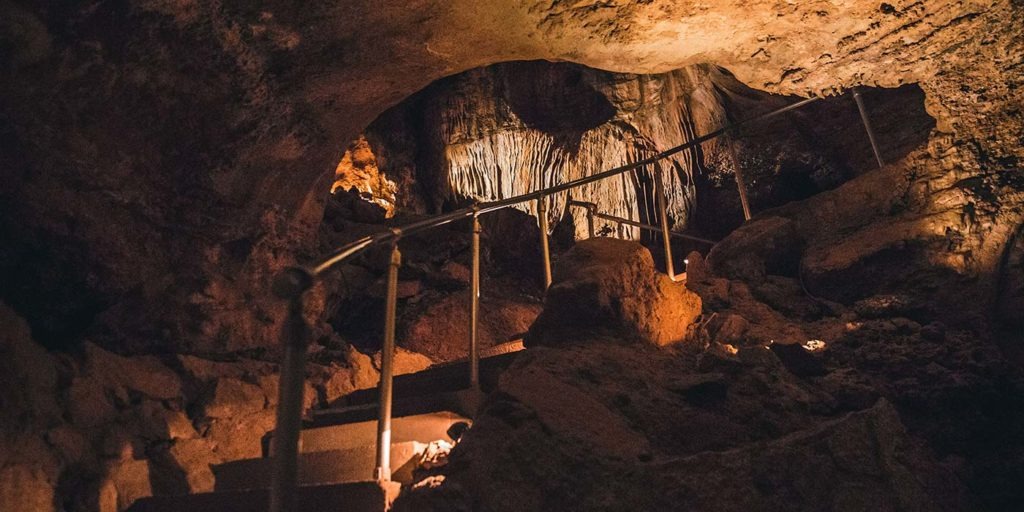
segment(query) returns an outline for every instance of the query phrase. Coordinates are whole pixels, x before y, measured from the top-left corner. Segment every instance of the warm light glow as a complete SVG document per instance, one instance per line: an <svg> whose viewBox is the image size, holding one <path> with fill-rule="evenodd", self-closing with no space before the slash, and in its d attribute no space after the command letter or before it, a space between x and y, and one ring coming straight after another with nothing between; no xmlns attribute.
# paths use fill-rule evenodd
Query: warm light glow
<svg viewBox="0 0 1024 512"><path fill-rule="evenodd" d="M821 351L825 349L827 345L825 341L819 340L809 340L803 344L803 348L810 352L817 352Z"/></svg>

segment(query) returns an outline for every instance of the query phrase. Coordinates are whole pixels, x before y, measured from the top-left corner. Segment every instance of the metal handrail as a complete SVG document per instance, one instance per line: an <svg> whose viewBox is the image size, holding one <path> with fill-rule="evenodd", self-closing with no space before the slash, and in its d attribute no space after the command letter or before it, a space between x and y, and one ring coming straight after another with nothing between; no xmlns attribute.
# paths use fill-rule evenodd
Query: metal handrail
<svg viewBox="0 0 1024 512"><path fill-rule="evenodd" d="M595 203L572 200L567 205L584 208L587 210L589 238L597 236L591 219L597 218L658 233L662 233L662 227L643 223L637 221L599 212ZM716 241L682 233L674 232L669 232L669 236L680 238L712 245L716 244Z"/></svg>
<svg viewBox="0 0 1024 512"><path fill-rule="evenodd" d="M388 276L384 352L393 352L397 273L402 260L396 246L403 237L449 224L462 219L472 219L471 321L470 330L470 388L479 389L477 322L479 314L480 281L479 216L530 201L537 201L546 288L551 284L551 263L548 249L547 198L552 195L641 168L713 139L742 126L762 121L802 107L822 98L810 97L770 112L731 124L641 160L547 188L500 200L476 203L469 207L438 215L363 237L344 245L315 265L289 268L275 279L273 286L275 295L290 302L281 338L285 349L273 450L274 470L270 495L270 510L274 512L295 511L297 504L297 462L306 346L309 338L309 330L302 315L302 297L327 270L373 246L391 244L392 253ZM711 244L715 241L672 232L668 225L666 198L660 173L655 173L659 227L597 212L594 204L572 201L568 204L588 207L588 231L593 237L595 217L662 233L668 273L674 279L669 235ZM392 376L391 354L382 354L377 451L377 466L374 472L375 480L390 481L389 454ZM744 206L745 217L749 219L750 213L739 163L735 160L737 180ZM873 143L874 137L865 110L860 108L862 119Z"/></svg>
<svg viewBox="0 0 1024 512"><path fill-rule="evenodd" d="M327 270L372 245L379 245L409 235L448 224L455 221L485 214L502 209L535 200L628 172L654 163L685 150L692 148L742 126L762 121L802 107L822 98L811 97L770 112L726 126L647 158L628 164L540 190L500 200L479 203L473 206L438 215L397 228L367 236L345 245L320 263L305 270L315 278Z"/></svg>

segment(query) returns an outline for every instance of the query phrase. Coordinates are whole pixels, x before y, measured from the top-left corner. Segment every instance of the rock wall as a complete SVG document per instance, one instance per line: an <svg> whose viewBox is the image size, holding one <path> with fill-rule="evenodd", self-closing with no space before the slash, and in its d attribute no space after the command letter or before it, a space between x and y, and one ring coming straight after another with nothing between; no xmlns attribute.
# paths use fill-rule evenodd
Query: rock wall
<svg viewBox="0 0 1024 512"><path fill-rule="evenodd" d="M438 78L495 62L529 59L566 60L621 72L662 72L708 61L732 70L740 81L771 92L804 95L864 84L889 86L920 82L943 133L952 133L975 164L936 178L989 176L992 165L1005 169L1020 122L1011 113L1016 92L1007 87L1019 73L1020 9L1014 2L867 2L752 5L739 0L706 5L698 2L524 3L422 0L416 3L360 2L311 6L276 3L256 8L245 2L177 3L4 2L0 19L0 55L7 78L0 86L0 168L3 172L2 215L4 299L27 316L41 340L53 346L72 344L86 331L105 335L111 344L140 351L167 350L222 352L274 344L281 306L263 298L271 275L281 267L307 255L342 148L382 111Z"/></svg>
<svg viewBox="0 0 1024 512"><path fill-rule="evenodd" d="M90 343L74 354L50 353L32 340L27 323L0 303L0 433L0 509L8 511L89 511L112 512L126 509L137 498L154 495L173 495L213 491L213 465L241 459L262 457L263 436L274 428L279 376L278 365L252 359L214 360L190 356L119 356ZM357 389L376 386L379 372L371 357L350 350L344 363L309 364L304 409L334 400ZM399 372L417 371L430 363L425 358L402 351L397 360Z"/></svg>
<svg viewBox="0 0 1024 512"><path fill-rule="evenodd" d="M472 70L437 82L381 115L354 145L369 143L382 162L374 166L392 180L418 185L404 188L399 202L404 208L437 211L474 201L492 201L524 194L641 160L733 123L779 108L798 98L771 95L745 87L724 69L702 64L662 74L642 75L611 73L577 65L533 61L501 64ZM578 239L587 236L584 210L566 205L569 198L595 203L601 212L651 224L657 224L653 176L658 173L665 179L669 217L674 229L726 234L743 221L733 173L738 163L743 167L755 212L833 187L875 165L851 97L831 99L805 110L749 127L729 137L716 139L614 179L602 181L553 196L549 203L549 224L553 226L568 216ZM924 142L933 122L923 110L923 94L911 87L895 90L872 90L867 93L877 125L883 130L882 150L889 158L899 158ZM597 230L636 239L640 234L638 228L597 220ZM348 165L343 178L368 189L381 187ZM516 206L536 216L535 202Z"/></svg>

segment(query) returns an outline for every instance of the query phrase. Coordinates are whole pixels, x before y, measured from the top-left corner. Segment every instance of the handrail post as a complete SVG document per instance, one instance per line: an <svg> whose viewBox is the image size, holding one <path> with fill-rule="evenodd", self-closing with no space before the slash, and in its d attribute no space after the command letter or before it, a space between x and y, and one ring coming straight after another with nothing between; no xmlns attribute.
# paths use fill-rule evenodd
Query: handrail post
<svg viewBox="0 0 1024 512"><path fill-rule="evenodd" d="M667 213L667 198L660 168L655 166L654 174L656 193L656 199L663 243L667 274L674 282L675 278L674 266L672 256L670 233L670 228Z"/></svg>
<svg viewBox="0 0 1024 512"><path fill-rule="evenodd" d="M390 459L393 369L393 363L395 348L395 335L398 271L401 265L401 254L398 248L398 236L392 243L390 262L387 278L387 292L386 299L384 339L381 355L381 372L379 388L379 414L377 436L376 466L373 477L376 481L390 481L391 477Z"/></svg>
<svg viewBox="0 0 1024 512"><path fill-rule="evenodd" d="M858 108L862 122L866 131L875 157L879 166L882 167L885 165L880 153L875 134L868 115L865 104L864 103L859 88L855 87L853 90L853 96Z"/></svg>
<svg viewBox="0 0 1024 512"><path fill-rule="evenodd" d="M544 288L546 291L552 282L552 278L550 254L548 235L548 225L546 196L542 194L537 198L537 205L541 238L541 246L543 259L544 273Z"/></svg>
<svg viewBox="0 0 1024 512"><path fill-rule="evenodd" d="M480 237L482 229L479 219L478 207L474 205L474 213L472 217L472 243L471 280L470 293L471 297L470 316L470 343L469 347L470 387L474 389L479 389L479 361L478 328L480 289Z"/></svg>
<svg viewBox="0 0 1024 512"><path fill-rule="evenodd" d="M303 315L303 293L312 286L313 278L309 273L297 268L291 268L276 278L273 284L274 295L288 300L288 309L281 332L284 353L279 384L279 394L272 448L273 470L270 494L270 512L293 512L298 509L297 486L298 446L302 412L305 375L305 359L310 332Z"/></svg>
<svg viewBox="0 0 1024 512"><path fill-rule="evenodd" d="M747 192L747 184L742 169L741 163L735 145L735 139L729 143L731 157L734 163L734 176L738 188L739 196L745 220L750 220L752 215Z"/></svg>
<svg viewBox="0 0 1024 512"><path fill-rule="evenodd" d="M595 217L596 204L591 203L586 206L586 210L588 231L589 238L595 238Z"/></svg>

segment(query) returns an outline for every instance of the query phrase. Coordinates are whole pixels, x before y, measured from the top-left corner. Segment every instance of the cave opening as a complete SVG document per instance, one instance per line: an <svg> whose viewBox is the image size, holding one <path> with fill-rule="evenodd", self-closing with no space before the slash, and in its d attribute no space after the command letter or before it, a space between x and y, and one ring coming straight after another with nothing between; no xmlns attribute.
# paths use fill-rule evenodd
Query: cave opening
<svg viewBox="0 0 1024 512"><path fill-rule="evenodd" d="M725 69L703 64L655 75L613 73L570 63L519 60L477 68L439 80L382 113L344 150L319 235L323 252L378 226L398 226L427 215L443 213L480 201L501 200L637 161L725 126L792 104L800 98L770 94L744 85ZM554 258L588 235L586 211L569 203L592 203L605 215L658 226L654 173L666 175L667 214L673 231L693 238L671 238L674 267L684 270L688 252L707 254L712 242L724 238L744 222L734 170L738 164L745 174L751 206L756 214L830 190L878 166L854 100L847 94L828 98L612 179L552 197L549 216ZM457 224L428 240L411 240L400 280L399 345L444 362L465 355L461 341L468 321L455 320L466 307L455 298L467 286L469 226ZM536 205L529 202L484 218L484 314L486 347L519 339L537 313L543 292ZM912 83L895 88L865 88L861 90L878 133L882 133L881 157L895 162L923 145L936 122L924 109L924 92ZM382 254L372 252L345 273L357 285L375 283L364 293L339 292L330 301L329 320L341 338L366 351L379 350L384 307ZM597 219L595 234L639 241L650 248L658 266L665 267L659 234L607 219Z"/></svg>

